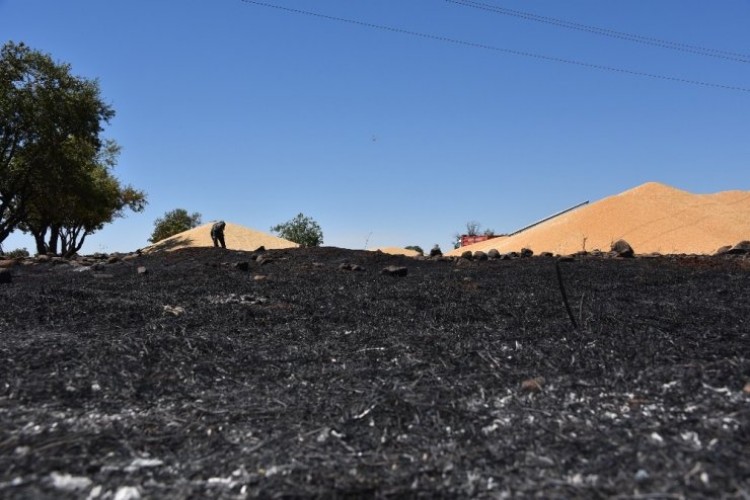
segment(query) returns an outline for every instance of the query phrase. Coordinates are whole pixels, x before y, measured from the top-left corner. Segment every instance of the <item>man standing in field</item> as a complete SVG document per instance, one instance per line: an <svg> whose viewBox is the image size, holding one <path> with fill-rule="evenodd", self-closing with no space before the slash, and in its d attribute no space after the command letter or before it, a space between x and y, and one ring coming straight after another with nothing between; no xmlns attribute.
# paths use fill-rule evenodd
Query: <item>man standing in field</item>
<svg viewBox="0 0 750 500"><path fill-rule="evenodd" d="M222 248L226 248L224 236L225 223L222 219L212 225L211 232L211 237L215 248L220 244Z"/></svg>

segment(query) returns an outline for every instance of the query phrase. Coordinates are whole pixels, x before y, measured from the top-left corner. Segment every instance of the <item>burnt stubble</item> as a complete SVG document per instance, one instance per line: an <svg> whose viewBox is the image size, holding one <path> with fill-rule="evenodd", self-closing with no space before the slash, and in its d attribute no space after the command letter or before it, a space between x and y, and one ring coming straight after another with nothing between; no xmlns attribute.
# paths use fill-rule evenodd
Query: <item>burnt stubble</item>
<svg viewBox="0 0 750 500"><path fill-rule="evenodd" d="M569 307L563 300L554 258L535 257L509 260L417 259L333 248L278 250L256 254L209 248L140 256L82 268L57 262L15 266L11 283L0 285L0 498L108 498L129 493L151 498L337 497L515 497L662 498L705 497L748 498L750 492L750 260L742 256L615 259L583 256L558 264ZM405 277L381 273L388 265L408 268Z"/></svg>

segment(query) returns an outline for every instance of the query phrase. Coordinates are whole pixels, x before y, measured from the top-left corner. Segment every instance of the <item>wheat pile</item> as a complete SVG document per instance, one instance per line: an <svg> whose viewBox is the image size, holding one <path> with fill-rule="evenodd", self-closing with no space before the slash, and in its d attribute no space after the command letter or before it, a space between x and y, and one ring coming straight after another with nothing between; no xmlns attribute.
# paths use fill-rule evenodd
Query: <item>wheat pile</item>
<svg viewBox="0 0 750 500"><path fill-rule="evenodd" d="M750 191L726 191L713 194L694 194L655 182L650 182L624 192L582 207L554 218L510 237L485 241L451 251L447 255L458 255L466 251L487 251L494 248L503 253L529 248L536 254L547 252L562 255L595 250L609 251L611 244L620 239L626 240L638 254L656 253L667 254L714 254L718 248L750 239Z"/></svg>
<svg viewBox="0 0 750 500"><path fill-rule="evenodd" d="M298 247L296 243L265 233L244 227L227 221L224 233L226 248L234 250L254 251L262 246L268 249L281 249ZM213 242L210 234L213 223L208 223L183 232L160 241L144 249L145 252L164 250L172 250L189 247L213 247Z"/></svg>

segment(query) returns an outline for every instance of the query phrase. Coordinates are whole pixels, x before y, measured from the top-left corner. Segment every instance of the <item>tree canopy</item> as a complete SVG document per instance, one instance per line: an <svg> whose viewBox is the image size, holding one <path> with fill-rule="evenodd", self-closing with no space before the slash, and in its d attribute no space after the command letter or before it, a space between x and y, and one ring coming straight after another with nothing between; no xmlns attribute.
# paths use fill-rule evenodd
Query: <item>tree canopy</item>
<svg viewBox="0 0 750 500"><path fill-rule="evenodd" d="M123 214L125 208L140 212L146 205L146 194L129 186L123 186L112 173L120 148L115 142L101 137L103 127L115 114L113 109L101 99L98 81L72 75L70 65L53 61L49 55L31 49L22 43L7 42L0 51L0 243L17 228L30 233L35 237L38 253L50 252L70 254L79 250L87 236Z"/></svg>
<svg viewBox="0 0 750 500"><path fill-rule="evenodd" d="M163 217L156 219L154 223L155 228L149 240L150 243L155 243L174 235L198 226L202 223L200 213L195 212L191 215L184 209L179 208L166 212Z"/></svg>
<svg viewBox="0 0 750 500"><path fill-rule="evenodd" d="M279 237L283 238L296 243L304 247L316 247L322 245L323 241L323 232L319 225L315 220L300 213L296 217L286 222L272 227L271 231L277 233Z"/></svg>

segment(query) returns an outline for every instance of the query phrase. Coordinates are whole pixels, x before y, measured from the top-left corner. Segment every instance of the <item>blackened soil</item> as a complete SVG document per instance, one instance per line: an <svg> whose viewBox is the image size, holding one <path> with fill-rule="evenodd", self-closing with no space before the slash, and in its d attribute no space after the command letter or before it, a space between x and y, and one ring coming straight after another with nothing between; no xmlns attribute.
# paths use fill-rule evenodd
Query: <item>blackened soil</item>
<svg viewBox="0 0 750 500"><path fill-rule="evenodd" d="M200 248L91 267L84 271L69 264L40 264L14 267L12 284L0 285L0 498L161 498L338 497L750 498L750 281L750 260L725 258L579 259L559 264L571 314L563 301L554 258L534 258L505 261L422 261L374 253L325 248L266 252L258 261L249 253ZM390 264L409 268L405 278L380 274Z"/></svg>

